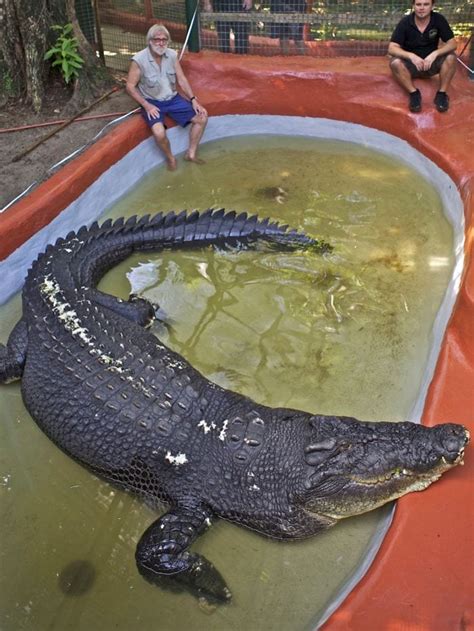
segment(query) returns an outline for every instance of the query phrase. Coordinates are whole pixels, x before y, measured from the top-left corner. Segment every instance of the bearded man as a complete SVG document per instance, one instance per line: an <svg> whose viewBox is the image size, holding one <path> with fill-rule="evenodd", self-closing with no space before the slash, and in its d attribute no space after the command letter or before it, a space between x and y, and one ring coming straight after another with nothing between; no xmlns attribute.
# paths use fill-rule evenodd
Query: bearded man
<svg viewBox="0 0 474 631"><path fill-rule="evenodd" d="M147 33L147 47L133 56L128 73L126 88L127 92L142 107L142 115L146 123L150 128L157 144L164 154L169 171L178 168L166 132L164 117L168 116L182 127L190 126L189 135L189 146L184 159L201 165L204 161L197 157L197 149L207 123L208 117L206 109L199 103L179 63L176 51L170 48L170 34L164 25L154 24ZM177 92L178 86L184 96Z"/></svg>

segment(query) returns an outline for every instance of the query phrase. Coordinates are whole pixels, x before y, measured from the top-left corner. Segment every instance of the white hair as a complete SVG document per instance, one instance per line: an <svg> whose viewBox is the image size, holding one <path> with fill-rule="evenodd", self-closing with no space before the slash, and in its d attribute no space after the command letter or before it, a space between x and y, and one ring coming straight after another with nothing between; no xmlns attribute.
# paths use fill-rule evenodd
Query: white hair
<svg viewBox="0 0 474 631"><path fill-rule="evenodd" d="M171 40L170 34L168 30L164 25L158 24L153 24L155 25L151 26L147 33L146 39L147 45L153 37L158 33L163 33L167 37L170 42Z"/></svg>

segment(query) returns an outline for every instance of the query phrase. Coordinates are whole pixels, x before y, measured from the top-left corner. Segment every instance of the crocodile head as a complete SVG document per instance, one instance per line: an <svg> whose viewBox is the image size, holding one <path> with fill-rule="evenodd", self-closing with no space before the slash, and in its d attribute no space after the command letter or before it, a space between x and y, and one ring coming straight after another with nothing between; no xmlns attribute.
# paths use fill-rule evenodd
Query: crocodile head
<svg viewBox="0 0 474 631"><path fill-rule="evenodd" d="M303 498L305 509L313 514L336 520L369 511L409 492L422 490L438 479L444 472L462 462L464 448L469 439L469 433L462 425L445 424L430 428L413 423L362 422L346 417L314 417L310 419L311 435L304 454L308 469Z"/></svg>

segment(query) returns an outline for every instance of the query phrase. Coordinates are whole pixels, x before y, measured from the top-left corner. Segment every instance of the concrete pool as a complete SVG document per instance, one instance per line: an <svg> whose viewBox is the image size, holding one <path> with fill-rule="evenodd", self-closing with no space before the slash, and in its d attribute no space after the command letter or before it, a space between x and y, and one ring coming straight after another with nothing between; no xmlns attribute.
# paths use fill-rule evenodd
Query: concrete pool
<svg viewBox="0 0 474 631"><path fill-rule="evenodd" d="M341 102L347 103L346 95L354 81L360 86L368 75L348 69L349 79L340 69L330 76L305 59L304 68L297 69L288 61L286 70L275 70L272 64L250 62L247 71L232 65L232 60L199 56L196 61L190 60L190 71L196 73L195 85L205 63L212 78L195 89L209 96L211 113L268 113L304 116L299 122L304 136L311 127L320 134L339 130L343 137L369 144L374 137L385 138L367 127L349 127L331 118L354 118L359 123L387 131L409 141L450 174L455 185L446 181L440 185L444 195L461 193L467 220L464 273L458 270L457 283L462 281L453 316L449 319L450 307L445 317L449 322L433 380L427 379L428 398L424 408L424 421L429 423L450 420L472 425L472 391L469 387L473 369L472 330L468 322L472 313L472 264L469 254L472 236L470 225L472 206L472 169L465 148L470 139L468 132L456 118L434 119L431 113L418 121L395 106L399 94L383 101L371 91L371 97L357 91L357 105L341 114ZM413 612L431 628L430 621L448 621L461 619L459 612L467 609L469 589L462 581L453 581L452 563L469 569L468 500L469 494L468 473L470 465L468 455L465 470L451 474L451 485L445 490L447 483L416 498L407 498L400 502L395 521L376 563L365 579L329 620L326 628L341 628L351 619L351 629L371 620L374 625L413 619ZM133 121L106 141L116 143L95 148L102 168L145 135L140 121ZM16 226L10 237L2 240L3 247L10 249L19 243L23 213L29 228L37 229L48 220L38 212L34 215L24 205L5 214L2 230ZM81 197L80 174L96 179L98 168L92 166L91 156L84 156L85 163L69 165L63 174L65 180L70 169L76 197ZM20 284L24 269L16 254L3 264L10 274L2 293L7 296ZM133 165L143 172L157 158L152 143L146 143L141 159L122 162L123 173L129 173ZM85 212L93 207L108 205L111 200L99 201L93 188L82 195ZM417 564L424 548L430 560L430 572L436 572L436 588ZM245 118L237 118L240 129L264 129L262 117ZM54 211L50 183L48 191L39 193L50 217L61 209L61 201ZM301 106L310 85L308 79L314 80L311 90L322 89L320 101ZM224 134L230 133L229 118L214 118L209 130L220 128ZM410 163L417 160L419 153L401 140L401 152ZM40 238L49 241L63 228L54 221ZM271 131L285 132L286 119L271 118ZM393 597L393 590L405 588L408 574L410 578L410 597ZM74 208L74 227L92 219ZM390 584L392 612L383 596ZM120 196L117 184L123 178L114 176L112 189ZM435 166L432 177L434 183L443 177ZM177 151L184 136L176 131ZM454 537L457 543L454 551L446 543ZM231 77L224 88L221 72ZM435 132L438 126L446 128L444 137ZM456 245L462 258L463 238ZM459 236L463 231L461 218L456 229ZM445 205L452 208L452 200L448 197ZM378 91L384 79L377 77ZM219 99L212 94L218 85ZM367 602L373 612L367 617ZM461 84L459 88L460 99L465 87ZM405 577L399 586L399 572ZM426 524L420 533L419 522ZM329 117L325 121L317 120L321 116Z"/></svg>

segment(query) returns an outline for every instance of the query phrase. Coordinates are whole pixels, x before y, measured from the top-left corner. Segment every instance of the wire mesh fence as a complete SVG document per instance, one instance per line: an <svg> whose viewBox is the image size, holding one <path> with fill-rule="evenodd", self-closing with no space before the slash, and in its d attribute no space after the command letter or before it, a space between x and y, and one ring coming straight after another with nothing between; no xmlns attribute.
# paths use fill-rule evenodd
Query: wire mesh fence
<svg viewBox="0 0 474 631"><path fill-rule="evenodd" d="M307 55L319 57L385 55L392 31L400 19L410 10L411 2L404 0L237 0L76 0L76 11L86 37L94 42L107 66L119 70L127 70L132 55L146 46L145 34L153 23L162 23L169 29L175 49L181 49L186 41L190 51L213 50L229 53L244 53L260 55ZM474 1L439 0L435 8L447 18L459 43L459 51L474 33Z"/></svg>

